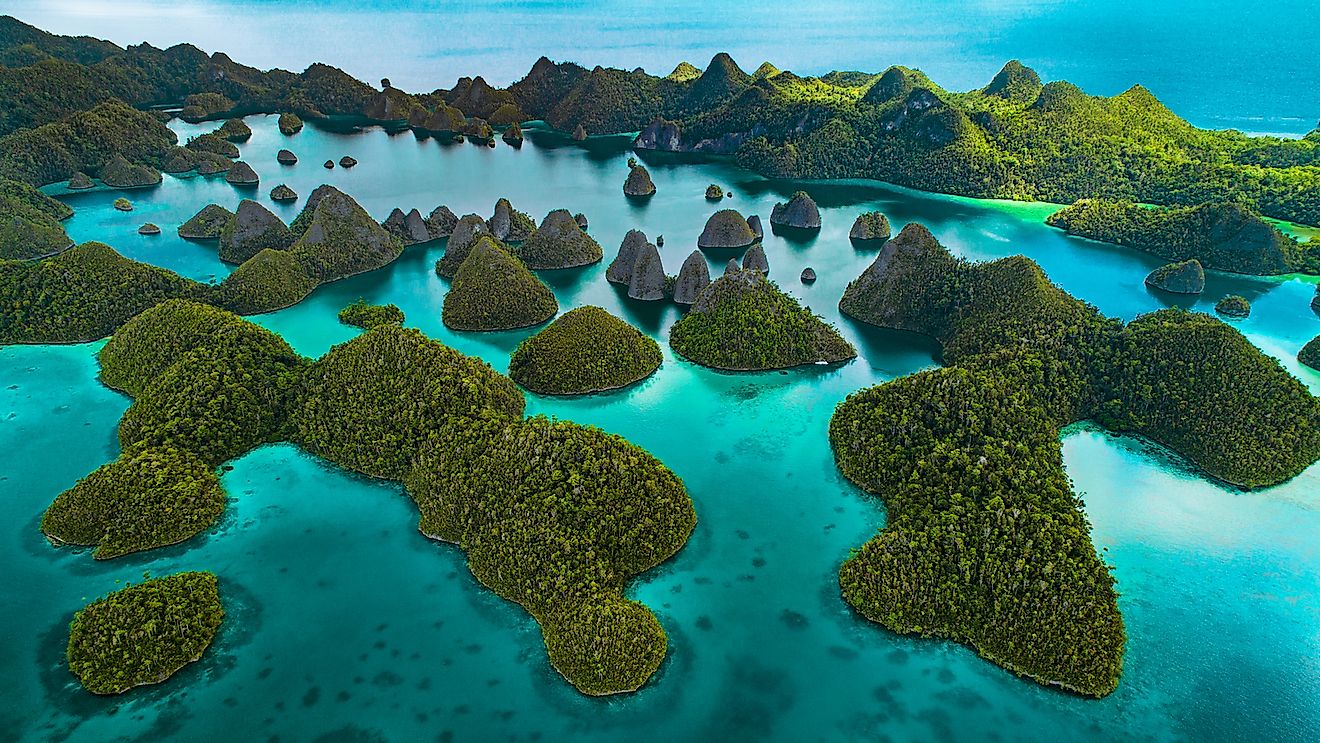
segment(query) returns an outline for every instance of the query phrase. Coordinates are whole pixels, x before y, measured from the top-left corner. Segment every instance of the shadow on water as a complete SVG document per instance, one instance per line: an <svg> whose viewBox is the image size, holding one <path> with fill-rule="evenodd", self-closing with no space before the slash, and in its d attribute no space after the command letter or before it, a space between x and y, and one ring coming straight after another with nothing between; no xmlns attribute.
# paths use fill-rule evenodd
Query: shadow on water
<svg viewBox="0 0 1320 743"><path fill-rule="evenodd" d="M1176 293L1156 288L1147 283L1143 282L1144 287L1147 295L1166 308L1178 308L1191 309L1198 301L1200 297L1196 294Z"/></svg>
<svg viewBox="0 0 1320 743"><path fill-rule="evenodd" d="M882 327L862 322L845 315L841 315L841 322L852 338L862 359L875 371L891 379L926 369L943 365L942 346L936 339L919 333Z"/></svg>
<svg viewBox="0 0 1320 743"><path fill-rule="evenodd" d="M595 269L599 262L585 266L560 269L545 269L534 271L535 275L558 294L566 290L571 290L575 292L595 274Z"/></svg>
<svg viewBox="0 0 1320 743"><path fill-rule="evenodd" d="M772 221L769 225L772 234L782 239L792 247L807 247L814 243L821 233L820 229L814 229L800 228L774 224Z"/></svg>
<svg viewBox="0 0 1320 743"><path fill-rule="evenodd" d="M609 285L618 298L626 320L649 335L659 337L661 330L669 324L671 313L675 315L672 321L677 321L681 313L677 306L668 300L648 301L634 300L628 297L628 286L619 284L611 283Z"/></svg>

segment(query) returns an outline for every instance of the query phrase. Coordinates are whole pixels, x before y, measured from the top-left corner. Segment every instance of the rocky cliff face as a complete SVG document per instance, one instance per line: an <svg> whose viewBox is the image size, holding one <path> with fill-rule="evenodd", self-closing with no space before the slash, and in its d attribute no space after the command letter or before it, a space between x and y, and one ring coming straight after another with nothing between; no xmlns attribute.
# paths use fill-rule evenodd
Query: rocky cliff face
<svg viewBox="0 0 1320 743"><path fill-rule="evenodd" d="M641 131L633 143L633 149L673 152L688 152L712 154L734 154L747 140L767 134L765 127L758 124L745 131L724 133L718 137L698 139L690 142L685 140L680 125L676 123L658 119L653 121Z"/></svg>
<svg viewBox="0 0 1320 743"><path fill-rule="evenodd" d="M501 198L496 202L492 216L488 221L487 225L491 233L496 239L507 242L521 242L527 239L537 227L530 216L513 208L508 198Z"/></svg>
<svg viewBox="0 0 1320 743"><path fill-rule="evenodd" d="M441 276L447 278L453 278L466 257L471 248L479 238L490 234L486 221L478 215L470 214L462 217L454 228L449 238L445 254L437 265L437 273Z"/></svg>
<svg viewBox="0 0 1320 743"><path fill-rule="evenodd" d="M425 219L426 226L431 239L437 239L451 235L459 221L457 217L447 206L439 205Z"/></svg>
<svg viewBox="0 0 1320 743"><path fill-rule="evenodd" d="M406 213L396 207L381 225L390 233L401 240L405 246L422 243L433 239L426 222L417 209L413 209Z"/></svg>
<svg viewBox="0 0 1320 743"><path fill-rule="evenodd" d="M925 226L913 223L907 226L892 240L886 243L872 264L848 286L839 304L840 310L845 314L871 324L917 332L930 332L930 319L919 315L919 311L929 306L939 306L939 302L911 301L913 297L920 297L925 289L937 283L937 279L957 269L958 261L944 249Z"/></svg>
<svg viewBox="0 0 1320 743"><path fill-rule="evenodd" d="M607 269L606 274L607 281L626 285L631 282L633 269L639 250L649 242L646 235L642 232L634 229L628 232L621 243L618 253Z"/></svg>
<svg viewBox="0 0 1320 743"><path fill-rule="evenodd" d="M688 305L694 303L699 295L711 282L708 265L704 257L699 250L694 250L685 260L680 269L675 286L673 299L676 303Z"/></svg>
<svg viewBox="0 0 1320 743"><path fill-rule="evenodd" d="M698 239L698 248L739 248L749 246L758 239L745 218L737 210L727 209L714 213L708 219L702 233Z"/></svg>
<svg viewBox="0 0 1320 743"><path fill-rule="evenodd" d="M800 229L820 229L821 223L819 211L815 201L805 192L797 191L787 203L777 203L773 208L770 219L772 225L782 226Z"/></svg>
<svg viewBox="0 0 1320 743"><path fill-rule="evenodd" d="M293 243L295 237L281 219L255 200L243 200L220 234L219 257L225 262L239 264L251 258L264 249L285 249Z"/></svg>
<svg viewBox="0 0 1320 743"><path fill-rule="evenodd" d="M768 274L769 270L768 260L763 247L759 242L751 246L744 255L743 260L743 266L744 270L753 270L763 274Z"/></svg>
<svg viewBox="0 0 1320 743"><path fill-rule="evenodd" d="M644 243L637 251L630 278L628 295L632 300L653 301L664 299L665 275L660 255L656 246L650 243Z"/></svg>

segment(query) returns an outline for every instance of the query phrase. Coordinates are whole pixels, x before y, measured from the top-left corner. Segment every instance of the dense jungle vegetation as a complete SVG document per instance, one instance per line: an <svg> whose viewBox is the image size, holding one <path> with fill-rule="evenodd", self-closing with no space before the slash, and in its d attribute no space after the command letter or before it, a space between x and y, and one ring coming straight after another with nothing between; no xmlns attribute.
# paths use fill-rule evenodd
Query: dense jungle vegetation
<svg viewBox="0 0 1320 743"><path fill-rule="evenodd" d="M1017 673L1093 696L1112 692L1121 673L1124 632L1111 577L1090 542L1089 528L1062 466L1058 430L1071 422L1092 418L1114 429L1138 432L1175 449L1215 477L1250 488L1282 482L1320 457L1320 403L1280 366L1219 320L1176 310L1159 311L1124 326L1051 285L1037 265L1019 256L977 265L953 257L920 225L910 225L885 246L865 273L847 287L840 310L868 323L924 333L941 341L947 368L912 375L852 394L836 411L829 431L837 462L848 479L885 499L889 524L845 563L839 575L845 597L862 613L896 631L955 639Z"/></svg>
<svg viewBox="0 0 1320 743"><path fill-rule="evenodd" d="M69 639L66 654L70 669L86 689L98 694L119 694L137 686L162 682L186 665L199 659L212 642L225 616L215 575L208 572L187 572L128 586L91 603L75 614L69 628Z"/></svg>
<svg viewBox="0 0 1320 743"><path fill-rule="evenodd" d="M857 351L838 332L755 270L748 269L727 273L702 290L689 312L670 329L670 345L679 354L700 364L720 369L744 371L778 369L820 362L836 363L854 358Z"/></svg>
<svg viewBox="0 0 1320 743"><path fill-rule="evenodd" d="M585 394L627 386L652 374L662 363L662 353L658 344L635 327L599 307L588 306L574 309L562 315L544 329L520 343L510 358L509 375L520 385L539 394L570 395Z"/></svg>
<svg viewBox="0 0 1320 743"><path fill-rule="evenodd" d="M1209 203L1191 207L1147 207L1129 202L1092 199L1085 199L1050 216L1047 222L1072 234L1135 248L1175 261L1198 260L1204 268L1253 275L1271 275L1289 273L1320 274L1320 244L1299 243L1262 219L1248 208L1236 203Z"/></svg>

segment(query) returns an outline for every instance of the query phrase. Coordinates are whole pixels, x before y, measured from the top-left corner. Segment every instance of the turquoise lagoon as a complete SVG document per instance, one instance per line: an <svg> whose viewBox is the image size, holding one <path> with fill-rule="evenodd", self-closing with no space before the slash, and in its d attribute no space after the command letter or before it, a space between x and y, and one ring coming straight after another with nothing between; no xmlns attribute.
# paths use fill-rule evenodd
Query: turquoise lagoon
<svg viewBox="0 0 1320 743"><path fill-rule="evenodd" d="M640 326L666 348L660 372L636 387L605 395L565 399L528 397L528 411L599 426L648 448L685 480L700 521L687 547L668 563L638 578L629 594L655 609L671 639L662 670L637 694L595 700L578 694L548 665L537 626L521 609L475 584L458 549L422 538L412 503L400 487L347 474L288 445L265 446L234 462L222 478L232 500L217 528L183 545L105 562L45 543L38 518L53 496L116 454L115 424L130 401L95 381L97 344L0 348L0 553L7 584L0 606L0 736L7 740L794 740L1316 740L1320 727L1320 466L1279 487L1247 494L1207 480L1158 447L1082 424L1064 433L1064 457L1092 521L1095 546L1114 567L1129 635L1123 678L1115 694L1099 701L1077 698L1018 679L959 645L898 636L857 617L838 596L837 566L885 522L883 507L839 476L825 437L830 414L849 392L937 364L937 348L921 337L862 326L838 316L841 291L874 257L845 238L855 214L878 208L896 225L921 221L955 252L977 260L1026 253L1067 290L1124 320L1167 304L1141 281L1160 261L1133 251L1072 238L1042 224L1051 205L990 202L918 193L866 181L807 184L822 206L824 229L816 237L766 235L772 278L841 329L862 354L844 367L733 375L706 370L675 357L665 344L677 307L633 302L604 280L605 267L628 228L666 237L662 255L671 274L691 250L708 214L723 205L763 216L801 184L768 181L726 163L647 159L659 192L646 203L624 199L628 137L594 138L581 146L536 128L522 149L445 144L375 129L351 136L308 128L292 139L280 136L273 117L256 116L242 154L263 177L259 190L242 192L220 180L167 178L157 189L129 193L137 209L117 213L109 190L68 196L73 238L104 240L126 254L204 281L227 274L212 246L179 240L173 229L212 200L231 208L249 194L290 220L302 204L274 205L266 194L282 181L304 196L324 181L351 193L379 220L395 206L487 214L501 195L537 218L558 206L587 213L607 262L579 270L542 273L564 309L596 303ZM207 656L164 684L107 700L81 691L63 662L67 623L81 605L128 582L189 569L213 569L221 578L229 619ZM283 334L300 352L314 357L358 332L337 322L335 312L358 297L401 305L411 325L504 371L513 348L527 333L450 333L439 320L446 285L432 270L443 244L414 246L388 268L323 287L297 307L252 319ZM1315 287L1299 278L1254 279L1212 273L1200 311L1228 292L1251 298L1255 311L1238 328L1320 393L1320 374L1296 364L1294 354L1320 327L1308 305ZM702 198L711 181L735 194L717 207ZM346 153L361 161L353 170L321 168ZM165 234L146 238L135 231L145 220L159 223ZM274 162L283 146L302 158L293 168ZM797 276L809 264L820 280L803 286ZM209 128L172 124L182 137ZM711 254L716 273L731 254Z"/></svg>

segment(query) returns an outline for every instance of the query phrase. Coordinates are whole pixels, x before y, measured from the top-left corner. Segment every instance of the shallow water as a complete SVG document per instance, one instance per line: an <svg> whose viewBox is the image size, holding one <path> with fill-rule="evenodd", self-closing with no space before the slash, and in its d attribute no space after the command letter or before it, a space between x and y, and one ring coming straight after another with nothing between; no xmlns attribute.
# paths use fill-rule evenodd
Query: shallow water
<svg viewBox="0 0 1320 743"><path fill-rule="evenodd" d="M671 637L669 658L638 694L606 699L581 697L549 667L536 625L522 610L475 584L460 551L417 534L415 508L398 486L351 476L288 445L264 447L235 462L223 478L232 502L217 528L183 545L98 564L88 554L48 547L36 527L41 511L58 492L116 454L115 425L129 401L96 383L95 345L0 348L0 550L10 588L0 601L0 739L192 739L369 740L997 739L1314 740L1320 732L1320 466L1267 492L1243 493L1208 482L1159 448L1082 425L1064 434L1065 462L1087 505L1097 547L1115 568L1129 637L1123 681L1106 700L1083 700L1020 680L958 645L899 637L855 616L837 594L837 566L884 522L882 506L844 481L833 464L825 432L834 406L852 391L935 364L937 348L922 338L841 320L836 299L875 254L852 248L845 236L856 213L879 208L896 226L920 220L954 251L977 260L1024 252L1066 289L1124 320L1165 305L1141 281L1160 261L1132 251L1068 237L1041 223L1053 207L927 195L872 183L811 184L826 226L814 239L766 235L772 278L841 328L862 356L839 368L733 375L709 371L676 358L664 342L679 310L630 301L602 276L626 230L635 227L667 239L661 255L675 273L714 206L701 197L710 181L735 192L722 204L762 216L800 184L769 182L723 163L649 165L659 193L647 203L624 200L628 138L592 139L585 148L538 131L521 150L447 144L374 130L353 137L307 129L292 139L277 134L274 117L251 117L255 136L241 148L263 178L256 197L289 219L302 205L274 206L266 194L282 181L304 196L324 181L350 192L379 220L395 206L487 213L500 195L538 219L555 206L586 213L608 259L586 269L543 273L564 309L596 303L645 329L666 349L661 371L635 388L572 400L528 397L528 410L616 431L652 452L685 480L700 520L688 546L667 564L640 577L629 594L653 607ZM127 581L189 569L211 569L220 576L230 619L206 657L161 686L107 701L81 691L62 661L67 624L75 609ZM355 298L400 304L411 325L504 371L515 344L531 331L457 335L438 319L446 284L432 273L440 244L410 247L391 267L325 286L295 308L255 318L311 357L356 334L334 315ZM73 195L69 233L202 280L227 274L211 246L178 240L173 229L211 200L233 209L243 193L219 180L167 178L160 188L130 194L135 212L115 212L110 191ZM1201 310L1229 291L1250 297L1255 307L1242 332L1319 392L1320 374L1296 364L1295 351L1320 330L1307 281L1211 275ZM287 145L303 160L291 169L276 165L273 153ZM327 172L319 164L348 153L361 164ZM138 237L136 228L148 219L163 226L160 237ZM809 264L821 278L807 287L796 276ZM182 136L204 129L175 123ZM728 254L710 257L719 273Z"/></svg>

